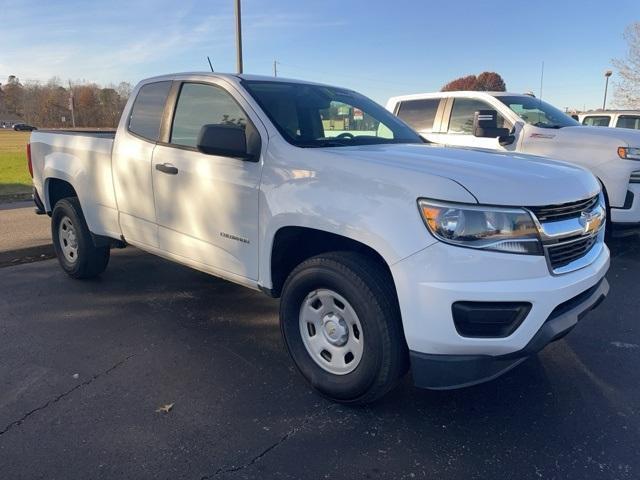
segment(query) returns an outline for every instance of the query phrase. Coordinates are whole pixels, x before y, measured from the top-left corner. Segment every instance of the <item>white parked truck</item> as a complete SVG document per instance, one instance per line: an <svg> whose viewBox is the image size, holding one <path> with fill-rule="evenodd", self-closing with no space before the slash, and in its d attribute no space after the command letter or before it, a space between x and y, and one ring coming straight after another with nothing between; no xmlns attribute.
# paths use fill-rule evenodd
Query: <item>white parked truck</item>
<svg viewBox="0 0 640 480"><path fill-rule="evenodd" d="M640 130L640 110L596 110L579 114L577 120L583 125L601 127L623 128L635 130ZM576 119L576 115L572 115L572 118Z"/></svg>
<svg viewBox="0 0 640 480"><path fill-rule="evenodd" d="M427 140L435 143L463 147L475 147L532 154L569 162L588 168L602 183L612 233L617 236L640 233L640 132L629 129L607 129L585 126L551 105L531 95L502 92L486 92L464 91L460 92L443 92L397 96L388 100L387 109L396 114L415 129Z"/></svg>
<svg viewBox="0 0 640 480"><path fill-rule="evenodd" d="M76 132L34 131L29 147L37 207L51 216L53 241L61 267L75 279L96 276L107 267L111 247L129 245L281 298L280 325L287 348L298 369L313 387L334 400L350 403L369 403L385 393L411 367L417 386L439 389L460 387L495 378L569 331L584 314L596 306L608 292L609 252L603 241L605 213L599 182L587 170L559 162L536 160L521 155L436 147L424 144L419 135L379 105L352 90L290 80L197 72L145 79L134 89L115 134Z"/></svg>

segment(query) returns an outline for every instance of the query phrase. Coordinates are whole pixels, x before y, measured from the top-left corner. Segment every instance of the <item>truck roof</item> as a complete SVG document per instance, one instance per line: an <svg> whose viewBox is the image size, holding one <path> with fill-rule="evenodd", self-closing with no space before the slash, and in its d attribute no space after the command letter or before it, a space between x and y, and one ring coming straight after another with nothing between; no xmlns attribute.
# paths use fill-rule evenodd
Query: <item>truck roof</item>
<svg viewBox="0 0 640 480"><path fill-rule="evenodd" d="M390 98L389 103L405 100L413 100L433 98L438 98L454 96L461 97L468 97L489 96L493 97L506 96L531 96L523 93L519 93L496 91L447 91L445 92L436 92L412 94L396 96Z"/></svg>
<svg viewBox="0 0 640 480"><path fill-rule="evenodd" d="M143 79L140 83L148 83L156 81L169 80L196 78L206 77L210 78L225 79L234 83L239 83L240 80L258 81L288 83L295 83L325 86L330 86L325 84L310 81L280 77L276 77L263 75L243 74L224 73L201 71L193 72L177 72ZM339 87L331 86L337 89Z"/></svg>
<svg viewBox="0 0 640 480"><path fill-rule="evenodd" d="M580 115L597 115L618 114L640 114L640 109L609 109L605 110L601 109L597 109L595 110L591 110L579 112Z"/></svg>

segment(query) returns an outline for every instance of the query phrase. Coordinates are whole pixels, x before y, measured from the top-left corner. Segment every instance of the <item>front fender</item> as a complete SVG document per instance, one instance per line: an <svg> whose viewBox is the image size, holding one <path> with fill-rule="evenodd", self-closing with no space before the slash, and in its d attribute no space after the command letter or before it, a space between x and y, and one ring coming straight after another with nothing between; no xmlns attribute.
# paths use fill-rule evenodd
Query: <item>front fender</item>
<svg viewBox="0 0 640 480"><path fill-rule="evenodd" d="M261 247L260 252L260 283L267 288L271 288L271 255L274 237L280 228L293 226L313 228L348 238L364 244L375 250L390 266L437 241L427 230L422 220L417 204L417 198L424 197L467 203L476 203L476 199L459 184L447 178L424 174L411 175L401 169L377 167L368 171L358 171L358 165L330 165L325 163L321 168L307 164L305 168L291 168L281 165L266 167L263 173L260 218Z"/></svg>

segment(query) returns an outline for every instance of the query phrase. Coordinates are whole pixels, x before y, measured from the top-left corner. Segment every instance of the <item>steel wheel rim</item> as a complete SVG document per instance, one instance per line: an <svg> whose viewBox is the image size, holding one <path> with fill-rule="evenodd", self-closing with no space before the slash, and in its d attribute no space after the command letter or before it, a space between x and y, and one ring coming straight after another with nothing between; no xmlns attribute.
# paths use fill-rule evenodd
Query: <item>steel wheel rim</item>
<svg viewBox="0 0 640 480"><path fill-rule="evenodd" d="M65 215L61 220L58 229L58 235L60 247L65 258L70 263L76 263L78 256L78 242L75 228L70 218Z"/></svg>
<svg viewBox="0 0 640 480"><path fill-rule="evenodd" d="M318 289L309 293L302 302L299 317L300 333L307 352L317 365L327 372L336 375L345 375L355 370L362 359L364 343L362 326L354 309L346 299L334 291L327 289Z"/></svg>

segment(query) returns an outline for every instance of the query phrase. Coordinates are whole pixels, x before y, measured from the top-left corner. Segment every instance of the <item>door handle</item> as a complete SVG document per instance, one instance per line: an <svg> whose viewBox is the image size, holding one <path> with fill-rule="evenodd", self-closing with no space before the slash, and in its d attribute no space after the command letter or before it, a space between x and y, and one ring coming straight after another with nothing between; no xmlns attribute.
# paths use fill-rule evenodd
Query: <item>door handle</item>
<svg viewBox="0 0 640 480"><path fill-rule="evenodd" d="M156 170L157 170L164 173L172 175L176 175L178 173L178 169L176 167L169 163L166 163L162 164L156 164L155 166Z"/></svg>

